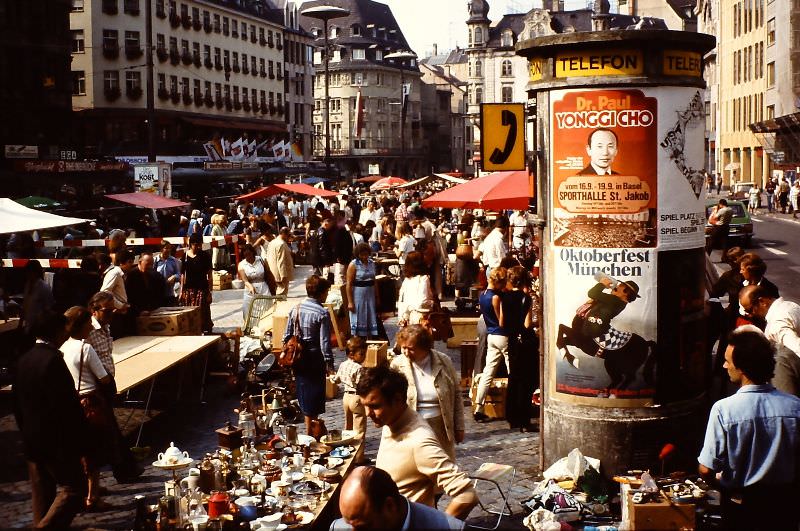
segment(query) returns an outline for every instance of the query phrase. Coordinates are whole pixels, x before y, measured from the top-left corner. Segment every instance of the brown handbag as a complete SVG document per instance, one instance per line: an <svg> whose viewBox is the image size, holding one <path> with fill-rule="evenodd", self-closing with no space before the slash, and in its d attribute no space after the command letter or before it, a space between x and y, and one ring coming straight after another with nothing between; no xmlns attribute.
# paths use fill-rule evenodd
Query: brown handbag
<svg viewBox="0 0 800 531"><path fill-rule="evenodd" d="M436 299L433 311L428 314L428 320L430 328L433 330L433 340L444 341L455 336L449 310L442 308L440 302Z"/></svg>
<svg viewBox="0 0 800 531"><path fill-rule="evenodd" d="M300 332L299 318L300 304L295 307L294 326L294 333L284 343L282 350L278 357L278 364L283 367L290 368L296 366L299 362L302 356L303 348Z"/></svg>

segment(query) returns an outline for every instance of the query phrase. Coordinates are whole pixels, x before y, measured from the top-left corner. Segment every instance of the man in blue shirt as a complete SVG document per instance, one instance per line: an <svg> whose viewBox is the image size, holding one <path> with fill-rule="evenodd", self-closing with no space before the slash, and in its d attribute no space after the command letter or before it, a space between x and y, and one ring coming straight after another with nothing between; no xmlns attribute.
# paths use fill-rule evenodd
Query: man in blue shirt
<svg viewBox="0 0 800 531"><path fill-rule="evenodd" d="M710 483L719 486L723 493L723 525L725 529L759 530L798 529L800 515L793 508L800 493L800 404L799 398L776 390L769 382L773 375L775 364L773 347L759 329L751 325L745 325L732 332L725 354L725 367L732 382L741 384L736 394L716 402L711 409L703 448L698 458L700 474Z"/></svg>

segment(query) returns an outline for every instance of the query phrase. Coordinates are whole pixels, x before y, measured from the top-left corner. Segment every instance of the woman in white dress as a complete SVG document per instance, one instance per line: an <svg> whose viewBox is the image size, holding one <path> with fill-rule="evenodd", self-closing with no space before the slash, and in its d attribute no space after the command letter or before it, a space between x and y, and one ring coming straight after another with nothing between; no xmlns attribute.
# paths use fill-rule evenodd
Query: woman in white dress
<svg viewBox="0 0 800 531"><path fill-rule="evenodd" d="M419 324L422 316L421 310L431 308L434 303L434 297L431 287L429 278L422 253L415 251L408 254L404 266L404 272L405 276L399 292L397 304L398 314L398 325L402 327L411 324Z"/></svg>
<svg viewBox="0 0 800 531"><path fill-rule="evenodd" d="M244 322L246 321L251 303L255 295L266 295L269 293L267 283L265 278L266 274L264 261L261 257L257 255L253 246L249 244L245 244L241 250L243 258L238 265L238 275L244 284L243 304L242 309Z"/></svg>

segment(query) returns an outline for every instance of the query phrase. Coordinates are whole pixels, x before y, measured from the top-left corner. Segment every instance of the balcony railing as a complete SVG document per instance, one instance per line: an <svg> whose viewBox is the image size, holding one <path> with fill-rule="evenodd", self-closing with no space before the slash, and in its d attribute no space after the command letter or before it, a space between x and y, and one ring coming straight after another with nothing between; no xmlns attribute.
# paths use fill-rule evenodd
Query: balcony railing
<svg viewBox="0 0 800 531"><path fill-rule="evenodd" d="M242 107L244 110L249 112L251 109L250 103L249 100L244 100L242 103Z"/></svg>
<svg viewBox="0 0 800 531"><path fill-rule="evenodd" d="M121 92L119 87L104 87L104 94L107 100L112 102L116 100L121 96Z"/></svg>
<svg viewBox="0 0 800 531"><path fill-rule="evenodd" d="M215 106L219 109L220 109L224 106L225 102L221 95L217 95L214 100Z"/></svg>
<svg viewBox="0 0 800 531"><path fill-rule="evenodd" d="M263 68L262 67L259 71L259 73L260 77L265 78L267 77L267 73L265 69Z"/></svg>
<svg viewBox="0 0 800 531"><path fill-rule="evenodd" d="M222 63L219 59L215 59L214 64L214 68L219 71L223 69L223 67Z"/></svg>
<svg viewBox="0 0 800 531"><path fill-rule="evenodd" d="M176 104L180 101L180 96L181 98L180 92L176 89L171 89L170 92L170 98L172 102Z"/></svg>
<svg viewBox="0 0 800 531"><path fill-rule="evenodd" d="M119 55L119 45L116 43L104 43L103 46L102 52L104 56L109 59L116 59Z"/></svg>
<svg viewBox="0 0 800 531"><path fill-rule="evenodd" d="M171 65L175 65L179 64L180 60L180 53L177 48L171 48L169 52L170 59Z"/></svg>
<svg viewBox="0 0 800 531"><path fill-rule="evenodd" d="M164 62L168 60L169 56L169 54L168 50L164 47L157 47L156 50L156 55L158 59L160 62Z"/></svg>
<svg viewBox="0 0 800 531"><path fill-rule="evenodd" d="M199 68L202 64L202 60L201 56L199 52L193 52L192 57L193 62L195 66Z"/></svg>
<svg viewBox="0 0 800 531"><path fill-rule="evenodd" d="M214 99L211 95L210 93L206 93L204 97L204 103L206 107L211 108L214 106Z"/></svg>
<svg viewBox="0 0 800 531"><path fill-rule="evenodd" d="M181 54L181 59L183 63L183 64L188 65L192 63L193 59L192 54L188 50L184 50Z"/></svg>
<svg viewBox="0 0 800 531"><path fill-rule="evenodd" d="M249 68L246 63L245 65L243 62L242 69L242 73L246 75L248 75L250 72Z"/></svg>
<svg viewBox="0 0 800 531"><path fill-rule="evenodd" d="M169 14L169 22L171 27L173 28L177 28L180 26L181 22L181 18L176 12L172 11Z"/></svg>
<svg viewBox="0 0 800 531"><path fill-rule="evenodd" d="M267 45L267 41L265 37L263 37L263 36L259 38L259 43L261 46L265 46Z"/></svg>
<svg viewBox="0 0 800 531"><path fill-rule="evenodd" d="M188 90L184 90L182 94L183 103L187 105L191 104L193 100L191 94Z"/></svg>
<svg viewBox="0 0 800 531"><path fill-rule="evenodd" d="M181 15L181 24L183 28L189 30L192 26L192 24L191 17Z"/></svg>
<svg viewBox="0 0 800 531"><path fill-rule="evenodd" d="M203 30L207 33L211 33L213 28L210 22L206 21L204 21L203 24Z"/></svg>
<svg viewBox="0 0 800 531"><path fill-rule="evenodd" d="M110 15L114 15L118 14L118 0L103 0L102 5L102 13Z"/></svg>
<svg viewBox="0 0 800 531"><path fill-rule="evenodd" d="M125 44L125 54L128 59L135 59L143 55L143 51L141 47L137 45L131 44Z"/></svg>
<svg viewBox="0 0 800 531"><path fill-rule="evenodd" d="M230 97L225 97L224 101L224 105L227 110L229 111L233 109L233 103Z"/></svg>
<svg viewBox="0 0 800 531"><path fill-rule="evenodd" d="M198 19L192 21L192 27L195 31L199 31L203 28L203 24L202 21L198 18Z"/></svg>
<svg viewBox="0 0 800 531"><path fill-rule="evenodd" d="M238 63L234 63L232 68L234 73L240 73L241 71L241 69Z"/></svg>
<svg viewBox="0 0 800 531"><path fill-rule="evenodd" d="M233 104L233 108L238 111L239 110L241 110L242 106L242 104L238 99L234 99Z"/></svg>
<svg viewBox="0 0 800 531"><path fill-rule="evenodd" d="M156 10L155 13L158 18L163 19L167 16L165 8L163 4L161 4L156 6Z"/></svg>
<svg viewBox="0 0 800 531"><path fill-rule="evenodd" d="M137 100L142 97L143 91L141 87L137 85L130 87L126 87L126 93L127 97L133 100Z"/></svg>
<svg viewBox="0 0 800 531"><path fill-rule="evenodd" d="M212 69L214 66L214 64L210 57L206 57L204 60L204 66L209 69Z"/></svg>
<svg viewBox="0 0 800 531"><path fill-rule="evenodd" d="M195 90L194 93L194 99L195 105L199 107L203 105L204 101L203 100L202 92L199 90Z"/></svg>
<svg viewBox="0 0 800 531"><path fill-rule="evenodd" d="M256 34L251 32L250 37L251 44L252 43L256 44L258 40Z"/></svg>
<svg viewBox="0 0 800 531"><path fill-rule="evenodd" d="M168 90L165 88L159 88L157 92L158 98L162 100L167 100L170 98L170 94Z"/></svg>

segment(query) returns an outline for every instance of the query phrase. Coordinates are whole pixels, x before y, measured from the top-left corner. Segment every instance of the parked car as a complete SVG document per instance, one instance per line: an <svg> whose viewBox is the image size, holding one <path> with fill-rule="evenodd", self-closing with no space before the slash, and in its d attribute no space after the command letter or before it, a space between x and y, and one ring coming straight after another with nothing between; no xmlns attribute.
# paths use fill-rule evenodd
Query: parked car
<svg viewBox="0 0 800 531"><path fill-rule="evenodd" d="M755 186L755 182L738 182L732 184L729 193L729 198L739 200L748 200L750 190Z"/></svg>
<svg viewBox="0 0 800 531"><path fill-rule="evenodd" d="M739 245L743 247L750 247L752 242L753 232L753 223L745 203L741 201L728 199L728 207L733 210L733 215L729 227L729 239L737 240ZM706 219L710 216L713 207L717 205L718 201L711 200L706 202ZM707 223L705 229L705 235L708 239L711 231L711 225Z"/></svg>

